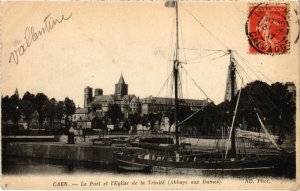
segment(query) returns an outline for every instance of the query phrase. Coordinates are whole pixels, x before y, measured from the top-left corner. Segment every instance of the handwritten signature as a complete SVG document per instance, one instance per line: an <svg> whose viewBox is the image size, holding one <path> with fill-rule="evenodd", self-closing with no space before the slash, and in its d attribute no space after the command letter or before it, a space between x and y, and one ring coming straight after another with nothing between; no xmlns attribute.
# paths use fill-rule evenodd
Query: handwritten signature
<svg viewBox="0 0 300 191"><path fill-rule="evenodd" d="M23 43L17 48L10 53L9 62L9 63L13 63L18 64L19 62L19 57L20 57L25 54L25 53L31 45L34 42L38 40L41 36L46 34L50 32L54 29L56 25L61 23L64 21L68 20L72 17L72 13L71 13L67 16L66 17L63 13L60 18L52 19L51 17L51 13L49 13L44 19L43 21L45 25L40 29L37 32L33 26L29 27L26 27L25 32L25 42Z"/></svg>

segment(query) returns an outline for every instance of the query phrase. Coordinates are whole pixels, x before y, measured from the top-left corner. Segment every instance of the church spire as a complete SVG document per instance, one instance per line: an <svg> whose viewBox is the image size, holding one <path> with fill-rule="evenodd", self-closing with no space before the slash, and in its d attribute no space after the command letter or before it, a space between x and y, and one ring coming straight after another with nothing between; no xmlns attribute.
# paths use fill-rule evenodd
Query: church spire
<svg viewBox="0 0 300 191"><path fill-rule="evenodd" d="M125 83L122 73L121 74L118 84L125 84Z"/></svg>
<svg viewBox="0 0 300 191"><path fill-rule="evenodd" d="M128 84L125 83L122 73L121 74L120 78L117 84L115 84L115 94L119 100L120 99L125 95L128 95Z"/></svg>

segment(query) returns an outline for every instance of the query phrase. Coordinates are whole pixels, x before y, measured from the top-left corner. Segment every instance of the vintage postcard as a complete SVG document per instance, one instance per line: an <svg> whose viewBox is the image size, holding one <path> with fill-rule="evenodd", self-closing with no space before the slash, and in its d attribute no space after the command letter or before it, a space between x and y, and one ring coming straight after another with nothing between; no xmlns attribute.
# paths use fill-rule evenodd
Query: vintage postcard
<svg viewBox="0 0 300 191"><path fill-rule="evenodd" d="M5 190L15 189L84 190L186 190L260 189L293 190L299 189L299 121L299 66L300 62L299 35L299 1L228 1L224 0L212 1L201 0L197 1L180 0L110 1L1 1L1 57L1 188Z"/></svg>

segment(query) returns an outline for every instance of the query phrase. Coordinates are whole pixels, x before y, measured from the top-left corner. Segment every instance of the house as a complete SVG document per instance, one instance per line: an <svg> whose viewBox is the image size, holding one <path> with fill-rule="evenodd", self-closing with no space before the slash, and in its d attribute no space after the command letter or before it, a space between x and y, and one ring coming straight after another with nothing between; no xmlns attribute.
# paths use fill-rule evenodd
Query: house
<svg viewBox="0 0 300 191"><path fill-rule="evenodd" d="M82 108L78 107L78 109L77 107L74 115L73 113L72 119L73 121L77 121L80 117L83 117L88 114L88 108Z"/></svg>
<svg viewBox="0 0 300 191"><path fill-rule="evenodd" d="M77 119L76 124L77 129L101 129L105 128L105 123L104 123L102 115L98 112L90 112L89 114L81 117L81 116Z"/></svg>

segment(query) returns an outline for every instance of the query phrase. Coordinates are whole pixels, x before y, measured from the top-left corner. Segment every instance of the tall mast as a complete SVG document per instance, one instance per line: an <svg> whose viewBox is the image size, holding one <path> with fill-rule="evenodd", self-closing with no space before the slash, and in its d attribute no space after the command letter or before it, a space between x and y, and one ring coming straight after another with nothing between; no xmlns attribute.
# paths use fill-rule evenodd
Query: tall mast
<svg viewBox="0 0 300 191"><path fill-rule="evenodd" d="M231 50L228 50L230 55L230 69L231 87L231 91L230 112L230 117L233 117L234 115L235 103L234 99L235 93L235 84L236 78L235 69L235 65L233 61L233 57L232 52ZM234 123L232 127L231 144L231 157L235 157L236 155L236 150L235 133L235 126Z"/></svg>
<svg viewBox="0 0 300 191"><path fill-rule="evenodd" d="M176 43L175 58L173 68L174 73L175 91L175 111L174 115L175 125L176 143L176 146L179 146L179 133L177 116L178 114L178 75L179 57L178 52L179 46L178 29L178 0L175 1L176 20Z"/></svg>

